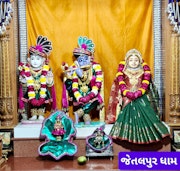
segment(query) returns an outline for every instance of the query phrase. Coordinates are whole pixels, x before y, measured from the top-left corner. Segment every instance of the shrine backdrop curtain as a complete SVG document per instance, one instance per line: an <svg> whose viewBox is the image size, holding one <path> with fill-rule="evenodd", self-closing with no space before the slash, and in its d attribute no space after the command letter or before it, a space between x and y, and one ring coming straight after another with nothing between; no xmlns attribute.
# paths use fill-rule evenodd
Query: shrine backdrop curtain
<svg viewBox="0 0 180 171"><path fill-rule="evenodd" d="M107 107L111 86L118 67L119 61L123 60L126 53L129 49L134 48L138 49L142 54L143 58L150 66L153 74L153 52L153 15L152 11L153 7L153 0L143 0L139 1L135 0L79 0L26 0L27 24L28 46L35 45L37 36L40 35L47 36L49 40L52 40L53 48L51 55L49 56L50 64L54 74L56 92L57 94L57 104L59 109L61 109L62 79L61 63L64 61L71 65L74 59L72 53L73 49L77 46L77 40L79 36L86 36L93 40L95 44L95 52L94 54L96 62L100 63L104 72L104 83L105 107Z"/></svg>

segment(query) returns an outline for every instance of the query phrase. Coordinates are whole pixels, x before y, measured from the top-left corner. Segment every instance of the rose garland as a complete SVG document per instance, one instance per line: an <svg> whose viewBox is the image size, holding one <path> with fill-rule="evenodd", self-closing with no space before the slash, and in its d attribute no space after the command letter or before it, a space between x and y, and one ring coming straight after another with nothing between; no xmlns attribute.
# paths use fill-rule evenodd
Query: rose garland
<svg viewBox="0 0 180 171"><path fill-rule="evenodd" d="M143 76L143 80L142 80L140 88L138 88L138 90L134 92L132 92L128 89L126 84L124 80L124 75L123 71L126 63L124 62L126 61L122 61L119 63L118 74L117 72L116 77L118 80L120 89L123 95L124 96L128 97L128 98L133 100L139 97L140 97L145 94L145 93L148 88L150 82L151 76L150 70L149 66L145 62L142 64L144 72Z"/></svg>
<svg viewBox="0 0 180 171"><path fill-rule="evenodd" d="M79 90L78 79L78 77L75 71L73 74L72 84L72 88L74 95L75 99L76 97L77 102L81 102L85 103L89 101L95 97L96 96L97 96L102 84L103 78L101 67L100 65L94 62L93 62L92 66L95 72L95 75L97 76L92 76L92 79L90 83L92 87L92 88L91 92L87 95L86 96L82 96Z"/></svg>
<svg viewBox="0 0 180 171"><path fill-rule="evenodd" d="M23 63L20 63L19 67L20 73L20 75L26 78L28 91L28 96L30 103L34 106L41 106L45 101L47 88L46 87L46 76L49 70L49 66L45 64L42 69L41 75L39 80L40 82L41 87L40 88L40 98L38 99L34 98L36 97L35 89L34 91L34 86L35 82L33 77L31 73L29 64L24 65Z"/></svg>

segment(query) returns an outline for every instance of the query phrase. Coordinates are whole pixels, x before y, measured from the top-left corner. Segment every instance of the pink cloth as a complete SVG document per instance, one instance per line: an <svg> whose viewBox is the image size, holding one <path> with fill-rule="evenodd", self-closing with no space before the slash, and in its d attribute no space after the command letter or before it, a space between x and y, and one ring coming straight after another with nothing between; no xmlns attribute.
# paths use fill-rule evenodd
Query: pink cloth
<svg viewBox="0 0 180 171"><path fill-rule="evenodd" d="M52 131L52 134L57 136L62 135L66 134L65 133L65 131L62 127L61 129L56 129Z"/></svg>
<svg viewBox="0 0 180 171"><path fill-rule="evenodd" d="M52 96L53 101L52 102L52 109L55 110L56 110L57 106L56 98L56 94L54 84L51 88Z"/></svg>
<svg viewBox="0 0 180 171"><path fill-rule="evenodd" d="M19 109L24 109L24 103L22 99L23 99L23 94L22 85L20 83L19 92L19 100L18 98L19 104Z"/></svg>
<svg viewBox="0 0 180 171"><path fill-rule="evenodd" d="M63 87L62 98L62 107L64 108L68 108L69 104L68 103L68 98L67 91L65 83L63 83Z"/></svg>

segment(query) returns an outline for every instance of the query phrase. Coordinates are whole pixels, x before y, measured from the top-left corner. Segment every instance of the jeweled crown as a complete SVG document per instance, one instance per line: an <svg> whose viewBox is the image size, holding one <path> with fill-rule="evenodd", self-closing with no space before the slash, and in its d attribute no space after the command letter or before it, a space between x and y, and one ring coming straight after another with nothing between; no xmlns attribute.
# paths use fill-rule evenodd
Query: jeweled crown
<svg viewBox="0 0 180 171"><path fill-rule="evenodd" d="M134 54L139 58L140 62L142 62L142 56L140 52L136 49L132 49L130 50L126 53L125 60L125 61L131 56Z"/></svg>
<svg viewBox="0 0 180 171"><path fill-rule="evenodd" d="M36 44L35 46L31 46L29 49L29 54L32 55L30 54L35 54L39 55L43 57L47 57L49 56L51 51L52 51L52 45L51 41L48 40L47 37L41 36L41 35L37 37Z"/></svg>
<svg viewBox="0 0 180 171"><path fill-rule="evenodd" d="M75 48L73 51L74 56L77 57L78 57L83 54L90 56L94 53L94 50L95 46L92 40L86 37L87 36L82 37L84 36L80 36L78 39L78 48Z"/></svg>

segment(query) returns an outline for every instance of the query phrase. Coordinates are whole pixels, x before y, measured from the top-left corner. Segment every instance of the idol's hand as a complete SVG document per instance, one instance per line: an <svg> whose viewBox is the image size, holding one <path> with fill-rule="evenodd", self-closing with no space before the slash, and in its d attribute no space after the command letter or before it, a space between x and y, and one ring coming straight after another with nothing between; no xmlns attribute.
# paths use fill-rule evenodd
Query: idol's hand
<svg viewBox="0 0 180 171"><path fill-rule="evenodd" d="M76 66L76 71L75 69L77 76L78 74L78 77L82 78L83 76L83 70L81 69L79 64L78 61L76 61L74 62Z"/></svg>
<svg viewBox="0 0 180 171"><path fill-rule="evenodd" d="M76 69L76 75L77 73L78 77L82 78L83 76L83 70L79 68Z"/></svg>
<svg viewBox="0 0 180 171"><path fill-rule="evenodd" d="M19 78L19 82L23 84L26 84L27 83L26 78L25 76L20 75Z"/></svg>
<svg viewBox="0 0 180 171"><path fill-rule="evenodd" d="M48 71L47 76L46 74L47 81L46 81L48 85L53 85L54 82L53 75L52 71Z"/></svg>
<svg viewBox="0 0 180 171"><path fill-rule="evenodd" d="M67 69L69 70L65 73L67 74L67 78L72 78L72 77L74 70L72 66L71 66Z"/></svg>

